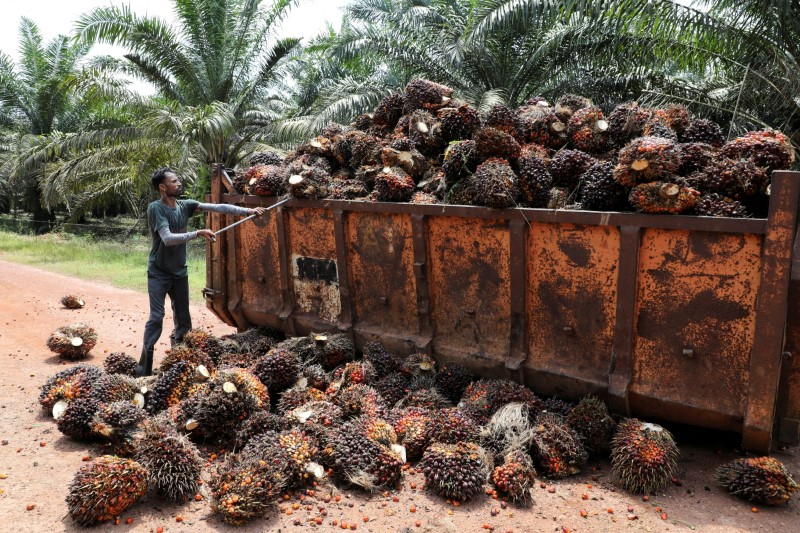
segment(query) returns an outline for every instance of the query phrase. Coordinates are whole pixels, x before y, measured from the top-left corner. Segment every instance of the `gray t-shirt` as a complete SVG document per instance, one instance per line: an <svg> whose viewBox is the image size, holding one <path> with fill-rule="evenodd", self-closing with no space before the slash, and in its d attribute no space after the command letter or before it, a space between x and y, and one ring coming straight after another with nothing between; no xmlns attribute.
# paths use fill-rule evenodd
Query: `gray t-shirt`
<svg viewBox="0 0 800 533"><path fill-rule="evenodd" d="M188 221L197 209L199 202L192 200L176 200L176 208L170 208L159 200L149 203L147 214L148 224L151 232L152 242L147 271L149 275L179 278L188 276L186 242L169 247L164 244L158 232L160 228L167 226L172 234L185 233L188 225Z"/></svg>

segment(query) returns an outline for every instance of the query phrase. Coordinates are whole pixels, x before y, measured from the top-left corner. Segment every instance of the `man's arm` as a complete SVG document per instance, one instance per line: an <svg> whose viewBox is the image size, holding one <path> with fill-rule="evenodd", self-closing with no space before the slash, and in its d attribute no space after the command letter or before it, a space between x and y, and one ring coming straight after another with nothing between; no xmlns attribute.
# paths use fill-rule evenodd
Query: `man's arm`
<svg viewBox="0 0 800 533"><path fill-rule="evenodd" d="M211 241L215 240L212 232L206 229L183 233L171 233L168 226L163 226L157 230L162 241L165 246L172 246L187 242L201 236L206 238Z"/></svg>
<svg viewBox="0 0 800 533"><path fill-rule="evenodd" d="M261 215L265 210L261 207L252 209L248 208L245 208L229 204L199 203L197 207L200 211L209 212L215 212L228 215L241 216L247 216L255 214Z"/></svg>

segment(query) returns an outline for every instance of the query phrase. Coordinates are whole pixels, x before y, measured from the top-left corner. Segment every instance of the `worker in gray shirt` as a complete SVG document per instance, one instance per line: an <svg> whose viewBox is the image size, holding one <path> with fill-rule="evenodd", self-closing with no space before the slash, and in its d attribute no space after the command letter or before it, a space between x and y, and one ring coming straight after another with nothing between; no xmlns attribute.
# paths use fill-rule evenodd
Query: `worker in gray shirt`
<svg viewBox="0 0 800 533"><path fill-rule="evenodd" d="M213 231L206 229L187 232L188 221L196 210L243 216L264 214L266 209L262 207L251 209L225 204L213 204L201 203L194 200L178 200L182 192L182 182L171 168L165 167L155 170L151 179L152 185L160 194L160 199L150 203L147 212L148 224L152 238L147 271L150 312L144 333L144 343L136 375L143 376L152 374L154 348L161 335L167 294L169 295L173 312L174 329L170 337L172 346L183 341L184 334L192 328L189 306L189 296L186 242L201 237L210 242L216 240Z"/></svg>

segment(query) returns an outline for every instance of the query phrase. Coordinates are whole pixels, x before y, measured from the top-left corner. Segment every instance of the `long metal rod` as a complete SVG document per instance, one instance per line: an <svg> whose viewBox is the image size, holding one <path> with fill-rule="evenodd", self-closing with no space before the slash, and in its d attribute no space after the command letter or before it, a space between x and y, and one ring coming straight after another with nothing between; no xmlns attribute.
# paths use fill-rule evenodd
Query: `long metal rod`
<svg viewBox="0 0 800 533"><path fill-rule="evenodd" d="M234 227L258 216L257 214L253 214L242 219L227 226L220 229L213 233L214 236L218 235ZM293 198L288 197L266 208L266 212L288 202Z"/></svg>

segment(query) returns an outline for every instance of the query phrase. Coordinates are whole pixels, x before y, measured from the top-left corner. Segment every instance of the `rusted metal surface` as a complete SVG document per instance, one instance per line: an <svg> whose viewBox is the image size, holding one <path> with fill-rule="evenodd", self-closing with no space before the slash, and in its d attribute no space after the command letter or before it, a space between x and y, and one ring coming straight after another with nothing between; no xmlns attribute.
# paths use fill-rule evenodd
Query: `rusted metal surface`
<svg viewBox="0 0 800 533"><path fill-rule="evenodd" d="M606 387L614 325L619 246L619 235L617 227L532 223L528 232L528 358L526 365L533 389L549 394L573 396Z"/></svg>
<svg viewBox="0 0 800 533"><path fill-rule="evenodd" d="M743 417L748 384L747 369L753 343L756 298L759 287L761 237L747 234L727 234L649 229L643 233L640 251L636 323L636 345L634 350L631 394L637 397L654 398L732 417Z"/></svg>
<svg viewBox="0 0 800 533"><path fill-rule="evenodd" d="M338 329L352 334L357 346L377 338L397 352L429 351L440 361L463 363L486 377L503 377L521 380L538 392L576 399L591 391L607 398L617 412L740 431L747 449L766 452L776 431L782 441L800 440L800 244L795 229L800 192L800 173L781 172L774 175L769 219L734 219L535 209L492 209L475 207L293 199L267 217L235 229L236 235L208 248L208 305L225 321L243 328L250 323L274 325L292 334ZM224 184L217 180L217 197L226 202L250 206L275 204L277 199L223 193ZM211 227L221 227L225 221L211 216Z"/></svg>
<svg viewBox="0 0 800 533"><path fill-rule="evenodd" d="M463 358L468 358L475 367L492 371L503 367L508 347L510 308L509 251L508 226L502 221L448 217L431 217L428 221L429 288L431 297L431 313L434 329L433 351L444 355L457 354Z"/></svg>

